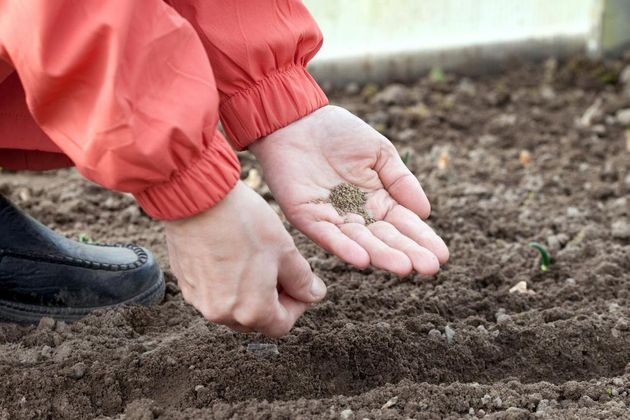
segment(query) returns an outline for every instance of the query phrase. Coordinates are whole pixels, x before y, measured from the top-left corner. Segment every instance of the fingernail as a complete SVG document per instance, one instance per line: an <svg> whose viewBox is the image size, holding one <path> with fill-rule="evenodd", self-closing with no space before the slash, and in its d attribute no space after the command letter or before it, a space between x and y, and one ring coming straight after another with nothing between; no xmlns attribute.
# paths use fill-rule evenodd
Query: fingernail
<svg viewBox="0 0 630 420"><path fill-rule="evenodd" d="M319 277L315 276L314 277L311 286L311 294L316 298L321 298L325 296L327 288L325 284Z"/></svg>

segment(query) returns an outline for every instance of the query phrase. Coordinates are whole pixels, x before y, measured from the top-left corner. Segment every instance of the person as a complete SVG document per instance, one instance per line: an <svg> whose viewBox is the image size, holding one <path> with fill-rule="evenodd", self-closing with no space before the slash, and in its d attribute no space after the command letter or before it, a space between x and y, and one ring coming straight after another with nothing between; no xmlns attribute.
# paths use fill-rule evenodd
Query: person
<svg viewBox="0 0 630 420"><path fill-rule="evenodd" d="M417 178L403 164L393 144L367 124L342 108L332 106L305 67L322 45L322 33L301 1L149 0L138 1L0 0L0 166L16 170L44 170L74 165L83 176L111 190L130 192L148 215L164 221L170 263L185 300L195 306L207 320L241 331L257 331L273 337L286 334L306 308L324 298L327 286L313 272L274 211L255 192L239 181L240 165L232 148L251 151L262 167L267 184L290 223L330 253L360 269L372 265L404 277L413 271L432 276L448 260L448 250L442 239L425 223L431 206ZM80 244L60 237L4 200L0 205L0 316L16 321L32 322L44 315L73 320L96 308L132 302L150 304L160 300L164 282L151 253L137 246L117 247ZM332 188L347 182L368 193L367 209L376 222L368 224L359 215L341 215L326 201ZM227 136L218 131L219 119Z"/></svg>

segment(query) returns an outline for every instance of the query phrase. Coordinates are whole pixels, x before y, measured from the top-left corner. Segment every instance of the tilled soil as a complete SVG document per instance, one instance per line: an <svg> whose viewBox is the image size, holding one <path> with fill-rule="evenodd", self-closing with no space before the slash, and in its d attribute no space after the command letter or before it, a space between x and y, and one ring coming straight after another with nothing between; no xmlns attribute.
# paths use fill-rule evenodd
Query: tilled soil
<svg viewBox="0 0 630 420"><path fill-rule="evenodd" d="M451 262L434 278L407 277L402 279L376 270L354 270L321 250L292 229L293 236L319 276L330 286L327 300L309 310L289 336L278 340L240 334L209 324L185 304L170 274L165 302L153 308L130 307L96 313L73 325L44 321L34 328L0 323L0 419L29 418L345 418L628 418L630 414L630 265L630 159L625 130L630 121L630 72L623 61L598 64L575 58L567 63L522 64L497 75L472 80L448 75L445 80L423 79L411 86L348 86L345 91L331 93L334 102L351 109L392 140L420 179L432 202L431 224L446 240L451 250ZM85 181L70 169L47 173L0 173L0 190L45 223L72 238L84 233L100 242L135 242L152 249L165 268L169 268L160 224L147 218L128 196L108 192ZM526 245L534 239L548 246L555 260L549 272L539 272L537 253ZM261 355L246 351L250 343L277 343L278 354ZM242 154L244 179L255 166L250 155ZM508 291L521 280L527 283L527 292ZM263 195L272 200L264 185L249 177Z"/></svg>

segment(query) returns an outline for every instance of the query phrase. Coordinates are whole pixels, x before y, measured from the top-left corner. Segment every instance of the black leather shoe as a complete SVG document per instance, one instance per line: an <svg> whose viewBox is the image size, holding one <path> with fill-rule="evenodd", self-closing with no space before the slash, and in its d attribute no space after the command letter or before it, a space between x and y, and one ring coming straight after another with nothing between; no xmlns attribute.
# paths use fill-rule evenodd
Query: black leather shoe
<svg viewBox="0 0 630 420"><path fill-rule="evenodd" d="M97 309L127 304L154 305L163 299L165 285L163 275L156 261L149 251L134 245L114 245L86 244L70 240L52 231L18 209L0 194L0 320L22 323L36 323L44 316L66 321L74 321Z"/></svg>

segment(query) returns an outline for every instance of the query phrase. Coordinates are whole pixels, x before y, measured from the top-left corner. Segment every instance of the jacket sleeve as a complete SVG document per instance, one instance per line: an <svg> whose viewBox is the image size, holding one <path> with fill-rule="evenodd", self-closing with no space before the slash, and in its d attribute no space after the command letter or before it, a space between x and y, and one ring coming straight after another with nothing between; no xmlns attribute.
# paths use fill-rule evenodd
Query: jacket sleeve
<svg viewBox="0 0 630 420"><path fill-rule="evenodd" d="M193 27L161 0L130 1L126 0L91 1L77 0L0 0L0 57L15 68L24 87L29 110L43 130L75 164L84 176L110 189L131 192L150 216L163 219L177 219L201 212L222 199L239 179L239 163L230 146L217 130L219 99L211 67L203 46Z"/></svg>
<svg viewBox="0 0 630 420"><path fill-rule="evenodd" d="M307 64L322 45L322 35L317 25L302 2L297 0L167 0L171 5L195 27L200 36L213 67L221 99L220 114L223 127L236 148L244 149L256 140L312 112L328 103L326 96L305 68Z"/></svg>

